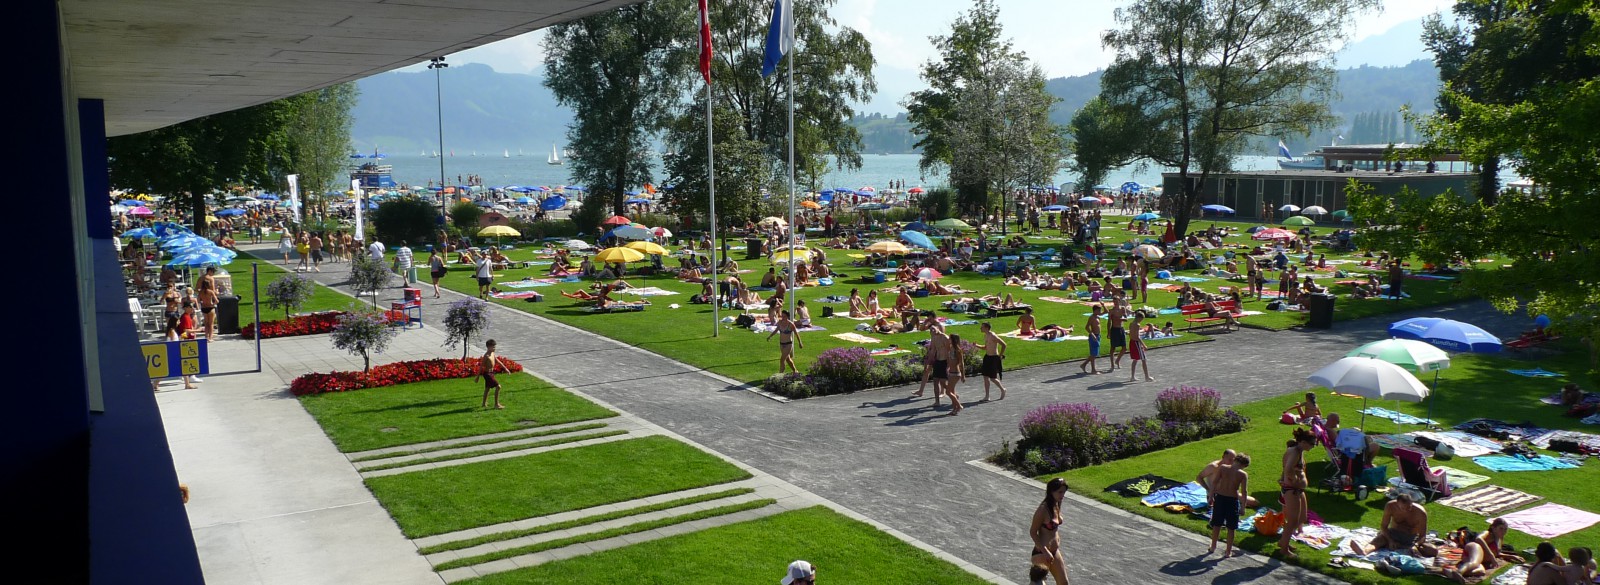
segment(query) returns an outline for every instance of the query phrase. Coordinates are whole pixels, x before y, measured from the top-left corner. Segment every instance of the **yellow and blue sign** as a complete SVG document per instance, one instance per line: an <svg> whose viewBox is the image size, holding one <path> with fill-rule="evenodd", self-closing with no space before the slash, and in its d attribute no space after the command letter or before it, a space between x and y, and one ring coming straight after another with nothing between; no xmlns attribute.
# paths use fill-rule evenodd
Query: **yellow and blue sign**
<svg viewBox="0 0 1600 585"><path fill-rule="evenodd" d="M151 379L157 379L193 375L209 374L207 345L204 339L144 343L141 347L147 367L148 374Z"/></svg>

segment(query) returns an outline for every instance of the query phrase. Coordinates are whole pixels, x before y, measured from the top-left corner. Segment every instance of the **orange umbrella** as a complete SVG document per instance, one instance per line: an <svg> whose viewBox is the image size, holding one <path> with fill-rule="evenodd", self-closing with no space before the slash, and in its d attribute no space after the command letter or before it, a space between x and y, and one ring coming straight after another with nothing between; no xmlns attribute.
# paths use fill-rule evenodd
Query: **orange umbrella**
<svg viewBox="0 0 1600 585"><path fill-rule="evenodd" d="M631 224L633 222L625 217L619 215L615 215L603 221L601 225L611 226Z"/></svg>

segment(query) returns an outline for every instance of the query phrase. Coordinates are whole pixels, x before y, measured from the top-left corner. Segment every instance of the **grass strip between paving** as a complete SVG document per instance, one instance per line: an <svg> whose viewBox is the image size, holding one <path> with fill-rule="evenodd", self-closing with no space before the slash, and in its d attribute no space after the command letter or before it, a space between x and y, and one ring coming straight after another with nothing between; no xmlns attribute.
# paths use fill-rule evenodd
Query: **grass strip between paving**
<svg viewBox="0 0 1600 585"><path fill-rule="evenodd" d="M482 456L544 447L627 434L626 430L618 430L562 437L553 439L525 444L511 445L489 449L387 464L363 468L359 471L366 472L376 471L463 459Z"/></svg>
<svg viewBox="0 0 1600 585"><path fill-rule="evenodd" d="M739 488L684 498L612 512L588 516L567 521L548 524L527 529L501 532L464 540L445 543L419 549L419 553L425 555L468 548L491 542L506 540L583 526L625 517L649 513L709 501L753 493L754 488Z"/></svg>
<svg viewBox="0 0 1600 585"><path fill-rule="evenodd" d="M351 462L364 462L452 449L480 446L522 439L592 430L605 427L606 423L593 423L564 428L499 437L481 440L450 444L410 450L398 451L377 455L354 458Z"/></svg>

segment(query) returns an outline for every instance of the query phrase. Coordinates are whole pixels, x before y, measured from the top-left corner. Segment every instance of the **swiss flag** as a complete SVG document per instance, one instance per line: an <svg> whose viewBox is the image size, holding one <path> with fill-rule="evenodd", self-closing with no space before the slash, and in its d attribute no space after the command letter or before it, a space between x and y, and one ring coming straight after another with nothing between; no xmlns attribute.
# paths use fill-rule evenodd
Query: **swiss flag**
<svg viewBox="0 0 1600 585"><path fill-rule="evenodd" d="M700 32L700 53L699 66L703 77L708 84L711 82L712 45L711 29L709 23L708 0L698 0L699 6Z"/></svg>

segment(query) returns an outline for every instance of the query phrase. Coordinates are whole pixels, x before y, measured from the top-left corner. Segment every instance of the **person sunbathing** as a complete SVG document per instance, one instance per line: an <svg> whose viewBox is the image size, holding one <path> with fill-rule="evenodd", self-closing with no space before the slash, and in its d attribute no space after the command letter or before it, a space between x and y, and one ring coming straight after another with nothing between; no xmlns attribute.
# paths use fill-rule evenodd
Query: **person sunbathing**
<svg viewBox="0 0 1600 585"><path fill-rule="evenodd" d="M878 297L878 291L874 290L869 291L866 303L867 316L876 316L885 314L881 307Z"/></svg>
<svg viewBox="0 0 1600 585"><path fill-rule="evenodd" d="M908 264L898 268L896 272L896 279L900 282L913 282L916 278L910 265Z"/></svg>
<svg viewBox="0 0 1600 585"><path fill-rule="evenodd" d="M803 284L811 279L811 272L810 267L807 263L801 262L803 263L797 263L794 268L795 272L795 283L804 285Z"/></svg>
<svg viewBox="0 0 1600 585"><path fill-rule="evenodd" d="M763 302L758 293L750 288L741 283L736 294L735 303L741 306L757 306L762 304Z"/></svg>
<svg viewBox="0 0 1600 585"><path fill-rule="evenodd" d="M1436 547L1425 543L1424 538L1427 533L1428 513L1422 505L1414 502L1409 494L1402 492L1385 505L1378 535L1366 546L1352 539L1350 549L1358 555L1363 556L1381 549L1397 550L1418 557L1434 557L1438 551Z"/></svg>
<svg viewBox="0 0 1600 585"><path fill-rule="evenodd" d="M1023 315L1019 317L1016 325L1019 330L1019 334L1023 336L1035 335L1037 331L1035 328L1035 319L1031 307L1024 310Z"/></svg>
<svg viewBox="0 0 1600 585"><path fill-rule="evenodd" d="M1163 337L1171 337L1176 335L1173 322L1169 321L1164 324L1161 330L1160 335Z"/></svg>
<svg viewBox="0 0 1600 585"><path fill-rule="evenodd" d="M561 291L562 296L575 299L587 301L592 301L600 297L596 295L592 294L585 290L580 289L572 292L565 291ZM495 293L499 291L491 291Z"/></svg>
<svg viewBox="0 0 1600 585"><path fill-rule="evenodd" d="M694 267L678 271L678 279L690 282L700 282L706 280L698 267Z"/></svg>
<svg viewBox="0 0 1600 585"><path fill-rule="evenodd" d="M1498 567L1500 563L1487 544L1478 533L1463 525L1446 536L1447 540L1462 550L1461 558L1454 568L1444 569L1440 572L1441 576L1462 583L1479 580L1490 571Z"/></svg>
<svg viewBox="0 0 1600 585"><path fill-rule="evenodd" d="M849 314L850 318L862 318L868 316L868 312L867 307L859 295L858 289L851 289L848 302Z"/></svg>
<svg viewBox="0 0 1600 585"><path fill-rule="evenodd" d="M591 285L591 288L598 289L609 286L611 290L621 291L631 288L637 288L627 282L619 279L607 284L599 284Z"/></svg>
<svg viewBox="0 0 1600 585"><path fill-rule="evenodd" d="M1051 341L1064 337L1069 336L1073 333L1073 326L1069 326L1063 327L1057 324L1052 323L1039 328L1035 334L1036 339Z"/></svg>
<svg viewBox="0 0 1600 585"><path fill-rule="evenodd" d="M915 310L914 302L908 291L907 287L901 286L898 290L897 298L894 304L894 310L899 313Z"/></svg>
<svg viewBox="0 0 1600 585"><path fill-rule="evenodd" d="M1017 306L1018 304L1015 300L1012 294L1008 292L999 304L999 308L1012 308Z"/></svg>
<svg viewBox="0 0 1600 585"><path fill-rule="evenodd" d="M891 322L885 317L880 316L874 323L873 330L881 334L891 334L904 332L905 328L904 325L898 322Z"/></svg>
<svg viewBox="0 0 1600 585"><path fill-rule="evenodd" d="M818 278L831 278L833 274L829 265L818 260L814 265L813 269L814 275Z"/></svg>
<svg viewBox="0 0 1600 585"><path fill-rule="evenodd" d="M954 288L946 287L937 281L929 280L924 280L921 284L921 289L927 292L931 295L950 295L959 292Z"/></svg>
<svg viewBox="0 0 1600 585"><path fill-rule="evenodd" d="M1239 327L1238 322L1230 310L1221 308L1214 300L1207 298L1204 302L1204 310L1208 317L1221 317L1225 319L1226 325L1225 329L1230 327L1236 331Z"/></svg>

